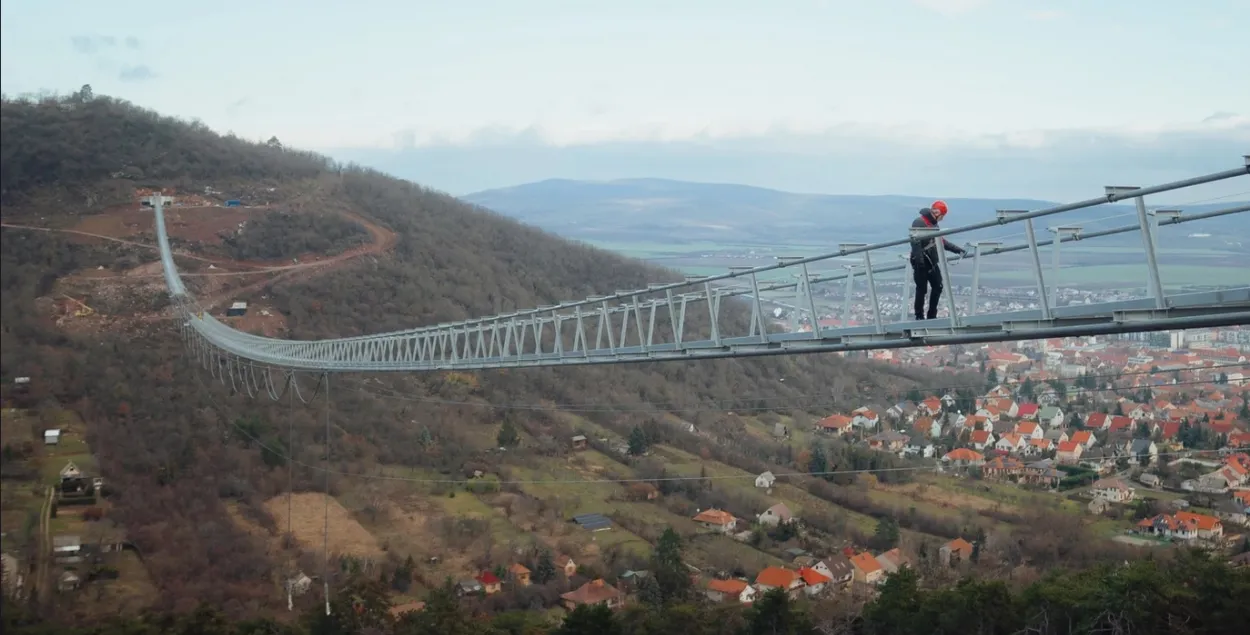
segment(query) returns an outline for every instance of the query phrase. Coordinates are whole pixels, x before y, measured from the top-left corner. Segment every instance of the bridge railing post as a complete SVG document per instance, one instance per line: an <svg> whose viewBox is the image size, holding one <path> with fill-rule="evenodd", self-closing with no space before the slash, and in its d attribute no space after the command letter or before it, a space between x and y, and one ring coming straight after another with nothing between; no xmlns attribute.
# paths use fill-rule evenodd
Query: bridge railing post
<svg viewBox="0 0 1250 635"><path fill-rule="evenodd" d="M979 292L981 257L985 249L995 249L1001 246L1002 242L988 241L980 241L973 244L974 248L973 263L973 275L969 308L968 312L970 316L976 315L978 308L978 296Z"/></svg>
<svg viewBox="0 0 1250 635"><path fill-rule="evenodd" d="M1181 217L1183 211L1176 209L1159 209L1148 212L1150 223L1150 235L1156 258L1159 256L1158 237L1160 230L1160 219L1162 218L1174 222ZM1161 270L1158 271L1160 287L1163 288L1162 275Z"/></svg>
<svg viewBox="0 0 1250 635"><path fill-rule="evenodd" d="M865 276L868 286L869 294L869 298L872 305L873 316L875 329L879 333L883 331L883 321L872 269L870 251L863 252ZM842 243L839 247L843 250L861 249L868 246L867 243Z"/></svg>
<svg viewBox="0 0 1250 635"><path fill-rule="evenodd" d="M1042 319L1047 320L1051 319L1051 311L1041 263L1039 250L1034 229L1032 218L1026 218L1025 223L1025 230L1037 287L1038 299L1041 309ZM1017 215L1026 214L1028 210L996 210L997 218L1004 219Z"/></svg>
<svg viewBox="0 0 1250 635"><path fill-rule="evenodd" d="M909 306L911 302L911 287L913 283L909 276L910 268L910 254L899 254L899 258L904 262L902 269L902 305L900 309L900 322L908 321L908 316Z"/></svg>
<svg viewBox="0 0 1250 635"><path fill-rule="evenodd" d="M1144 196L1138 195L1134 199L1140 231L1147 262L1149 291L1157 309L1165 308L1165 299L1160 278L1156 254L1156 242L1152 235L1151 228L1144 200ZM1105 191L1108 197L1123 197L1141 189L1136 186L1105 186Z"/></svg>
<svg viewBox="0 0 1250 635"><path fill-rule="evenodd" d="M845 328L849 326L852 303L852 296L854 288L855 265L843 265L847 271L846 282L846 286L844 296L844 303L842 315L842 327Z"/></svg>
<svg viewBox="0 0 1250 635"><path fill-rule="evenodd" d="M812 286L812 277L809 271L807 263L805 261L801 266L801 272L807 297L811 317L812 335L813 339L821 339L820 331L819 316L815 302Z"/></svg>
<svg viewBox="0 0 1250 635"><path fill-rule="evenodd" d="M1072 238L1079 239L1082 227L1078 226L1060 226L1047 228L1054 236L1052 243L1052 277L1050 285L1051 295L1050 306L1057 308L1059 303L1060 259L1061 246L1064 238Z"/></svg>

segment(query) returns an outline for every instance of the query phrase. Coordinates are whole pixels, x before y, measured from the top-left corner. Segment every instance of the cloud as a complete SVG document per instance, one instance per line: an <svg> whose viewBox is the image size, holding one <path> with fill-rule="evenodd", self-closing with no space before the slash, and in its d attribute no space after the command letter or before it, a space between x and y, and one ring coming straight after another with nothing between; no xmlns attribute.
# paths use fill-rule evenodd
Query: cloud
<svg viewBox="0 0 1250 635"><path fill-rule="evenodd" d="M227 105L226 110L227 116L232 118L238 116L242 111L251 101L251 97L243 97Z"/></svg>
<svg viewBox="0 0 1250 635"><path fill-rule="evenodd" d="M982 7L988 4L990 0L912 0L913 3L928 10L948 15L954 15L966 13Z"/></svg>
<svg viewBox="0 0 1250 635"><path fill-rule="evenodd" d="M149 67L143 64L133 65L124 66L118 74L118 79L125 82L140 82L150 80L157 77L156 73Z"/></svg>
<svg viewBox="0 0 1250 635"><path fill-rule="evenodd" d="M71 44L75 51L81 54L88 55L93 55L116 46L117 44L117 38L109 36L81 35L71 36Z"/></svg>
<svg viewBox="0 0 1250 635"><path fill-rule="evenodd" d="M1066 17L1067 13L1061 10L1049 9L1028 10L1025 14L1026 18L1035 21L1054 21Z"/></svg>
<svg viewBox="0 0 1250 635"><path fill-rule="evenodd" d="M1022 131L988 135L950 136L918 145L906 127L839 126L820 133L782 131L732 137L692 137L669 141L642 138L562 145L552 144L534 127L519 130L487 129L455 142L419 141L420 132L396 133L406 142L393 149L367 148L328 150L335 157L372 166L426 185L459 194L551 178L602 180L637 177L656 177L695 181L730 182L801 192L1006 197L1077 200L1099 195L1103 185L1116 183L1149 185L1237 167L1250 141L1250 119L1234 115L1213 121L1141 130L1083 129ZM1229 180L1230 192L1250 190L1250 176Z"/></svg>

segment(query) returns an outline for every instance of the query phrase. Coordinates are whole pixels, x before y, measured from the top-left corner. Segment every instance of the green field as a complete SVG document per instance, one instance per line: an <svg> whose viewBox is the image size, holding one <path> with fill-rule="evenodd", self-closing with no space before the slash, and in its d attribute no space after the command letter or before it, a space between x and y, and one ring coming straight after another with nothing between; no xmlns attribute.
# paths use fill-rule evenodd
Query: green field
<svg viewBox="0 0 1250 635"><path fill-rule="evenodd" d="M593 245L629 256L652 261L656 264L690 275L705 276L729 273L729 266L764 266L773 263L774 255L813 256L837 250L836 243L808 245L779 245L697 242L632 242L594 241ZM1218 286L1243 284L1247 278L1240 268L1227 263L1242 253L1225 249L1163 248L1158 251L1165 287ZM1145 288L1146 272L1144 258L1142 263L1095 264L1062 267L1060 277L1061 284L1084 286ZM982 272L986 283L1025 284L1032 282L1033 275L1025 260L1013 256L1007 268L997 267ZM1081 244L1064 246L1064 256L1103 256L1117 260L1140 254L1140 247L1120 245L1103 246ZM702 254L729 253L745 254L753 250L756 257L736 259L712 257L702 258ZM812 271L841 270L840 263L821 263L808 265ZM953 270L954 277L966 277L972 273L970 266ZM1224 261L1212 267L1193 262L1207 259ZM1043 263L1049 275L1050 256L1043 252ZM1172 264L1168 260L1181 260L1186 262Z"/></svg>
<svg viewBox="0 0 1250 635"><path fill-rule="evenodd" d="M1146 265L1115 264L1061 268L1059 279L1060 285L1096 285L1106 287L1144 288L1147 277ZM1250 277L1244 269L1229 267L1213 267L1197 265L1174 265L1160 264L1162 281L1166 288L1201 286L1217 286L1246 284ZM1024 268L982 274L983 283L998 280L1019 283L1028 283L1033 281L1033 272Z"/></svg>

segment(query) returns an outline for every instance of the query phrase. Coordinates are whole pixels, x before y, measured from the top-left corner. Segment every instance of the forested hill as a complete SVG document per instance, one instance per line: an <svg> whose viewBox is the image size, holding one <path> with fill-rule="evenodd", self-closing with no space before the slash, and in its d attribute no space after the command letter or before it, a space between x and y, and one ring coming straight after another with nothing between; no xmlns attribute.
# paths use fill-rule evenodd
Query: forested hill
<svg viewBox="0 0 1250 635"><path fill-rule="evenodd" d="M248 299L263 297L283 316L290 338L345 336L459 319L638 286L674 275L613 254L568 242L409 182L270 143L249 143L86 91L68 97L3 102L0 118L4 140L0 184L5 220L63 227L133 201L136 188L171 187L183 192L246 190L268 192L299 213L353 213L396 234L388 251L313 275L288 277L249 289ZM31 376L32 402L71 409L86 420L87 441L115 492L109 513L138 548L160 594L152 600L158 608L188 609L203 600L239 617L277 606L281 552L227 519L242 516L276 531L262 503L286 490L285 457L266 453L239 430L285 453L288 424L295 426L290 456L300 465L318 465L326 447L320 412L234 396L185 359L174 324L154 313L164 303L156 286L143 315L116 314L128 330L65 331L38 306L59 293L59 279L73 272L115 266L119 258L154 263L154 251L9 228L2 231L0 370L7 387L15 376ZM746 442L741 423L724 413L735 408L760 415L774 408L802 425L829 411L897 397L914 388L970 381L820 355L753 360L343 379L333 389L331 446L336 473L376 471L381 464L460 475L469 466L501 469L525 457L492 453L500 420L511 422L540 454L560 455L583 421L620 434L644 425L650 437L754 471L789 463L792 447L777 442ZM708 436L699 438L661 416L656 403L674 404ZM321 489L322 473L300 466L295 472L295 490ZM534 404L594 404L571 414ZM336 475L331 492L341 492L352 480Z"/></svg>

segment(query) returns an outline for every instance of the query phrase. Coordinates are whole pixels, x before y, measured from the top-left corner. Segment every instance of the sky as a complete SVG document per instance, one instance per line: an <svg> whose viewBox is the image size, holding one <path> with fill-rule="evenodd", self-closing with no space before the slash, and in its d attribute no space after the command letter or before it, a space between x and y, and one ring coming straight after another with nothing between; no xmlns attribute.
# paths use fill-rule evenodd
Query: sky
<svg viewBox="0 0 1250 635"><path fill-rule="evenodd" d="M73 91L83 86L250 139L269 138L377 167L455 194L549 178L601 179L651 177L742 183L804 192L968 196L1086 197L1106 183L1146 184L1237 166L1250 150L1249 3L1245 0L1051 0L649 0L281 1L214 2L6 0L0 7L0 77L5 95Z"/></svg>

